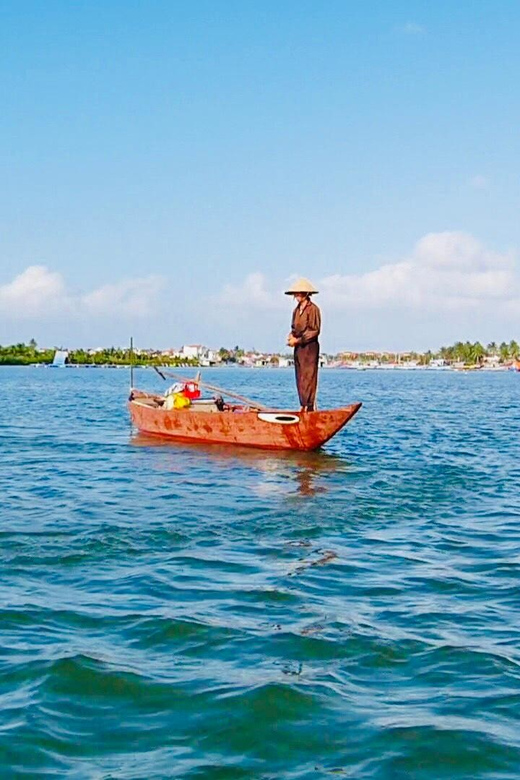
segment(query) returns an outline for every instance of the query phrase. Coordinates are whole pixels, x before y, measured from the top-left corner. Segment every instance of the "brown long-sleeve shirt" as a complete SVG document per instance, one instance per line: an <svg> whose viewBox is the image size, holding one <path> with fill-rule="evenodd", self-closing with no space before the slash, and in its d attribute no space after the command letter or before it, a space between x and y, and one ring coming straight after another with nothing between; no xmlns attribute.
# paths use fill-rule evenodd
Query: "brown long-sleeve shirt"
<svg viewBox="0 0 520 780"><path fill-rule="evenodd" d="M304 345L317 340L321 329L321 315L319 307L310 300L301 311L300 303L294 310L292 318L291 331L293 335L300 340L299 344Z"/></svg>

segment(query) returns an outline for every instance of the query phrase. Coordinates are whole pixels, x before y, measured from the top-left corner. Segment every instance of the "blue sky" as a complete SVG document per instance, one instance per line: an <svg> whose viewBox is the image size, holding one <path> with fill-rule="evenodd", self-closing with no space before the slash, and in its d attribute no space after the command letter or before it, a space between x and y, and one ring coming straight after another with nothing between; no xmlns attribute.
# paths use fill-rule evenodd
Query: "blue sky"
<svg viewBox="0 0 520 780"><path fill-rule="evenodd" d="M515 0L376 2L293 0L252 2L74 1L4 2L0 6L0 344L35 337L41 344L125 344L131 332L140 345L179 346L183 343L232 344L275 350L283 348L292 304L281 294L291 275L308 275L321 289L324 349L424 348L457 339L508 340L520 332L519 210L520 106L518 97L520 6Z"/></svg>

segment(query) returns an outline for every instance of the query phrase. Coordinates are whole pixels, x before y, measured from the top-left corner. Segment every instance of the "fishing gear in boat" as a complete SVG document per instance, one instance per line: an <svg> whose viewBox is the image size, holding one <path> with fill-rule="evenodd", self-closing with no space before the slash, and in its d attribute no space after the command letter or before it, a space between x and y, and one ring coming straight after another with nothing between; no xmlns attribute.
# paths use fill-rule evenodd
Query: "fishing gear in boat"
<svg viewBox="0 0 520 780"><path fill-rule="evenodd" d="M269 408L253 400L246 397L220 387L208 383L201 380L200 371L194 379L189 379L165 370L160 370L154 365L155 370L164 380L168 377L173 379L182 384L189 387L195 385L199 386L220 394L222 396L232 398L245 404L254 410L263 411L269 411Z"/></svg>

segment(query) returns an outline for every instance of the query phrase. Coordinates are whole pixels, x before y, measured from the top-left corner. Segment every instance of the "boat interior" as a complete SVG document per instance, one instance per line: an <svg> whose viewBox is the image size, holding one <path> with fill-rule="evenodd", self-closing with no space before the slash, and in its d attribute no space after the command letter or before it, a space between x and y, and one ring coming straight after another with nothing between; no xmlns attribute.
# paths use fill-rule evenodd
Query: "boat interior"
<svg viewBox="0 0 520 780"><path fill-rule="evenodd" d="M247 407L242 405L228 404L223 401L221 397L209 398L195 399L191 401L190 405L179 411L190 412L200 412L211 413L227 411L238 412L253 411L252 407ZM129 400L140 405L155 409L160 409L164 407L165 398L159 395L145 393L133 390L130 395Z"/></svg>

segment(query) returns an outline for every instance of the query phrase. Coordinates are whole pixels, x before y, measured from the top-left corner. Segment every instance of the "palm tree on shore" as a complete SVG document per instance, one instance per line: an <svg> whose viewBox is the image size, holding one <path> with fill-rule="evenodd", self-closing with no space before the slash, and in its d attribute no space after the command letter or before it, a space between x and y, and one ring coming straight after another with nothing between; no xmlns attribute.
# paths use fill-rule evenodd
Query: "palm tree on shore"
<svg viewBox="0 0 520 780"><path fill-rule="evenodd" d="M502 342L500 345L499 349L499 353L501 361L503 362L507 361L510 357L509 350L509 346L506 342Z"/></svg>
<svg viewBox="0 0 520 780"><path fill-rule="evenodd" d="M470 354L472 360L472 364L477 365L482 365L484 361L486 354L486 350L480 342L476 342L476 343L472 345Z"/></svg>

